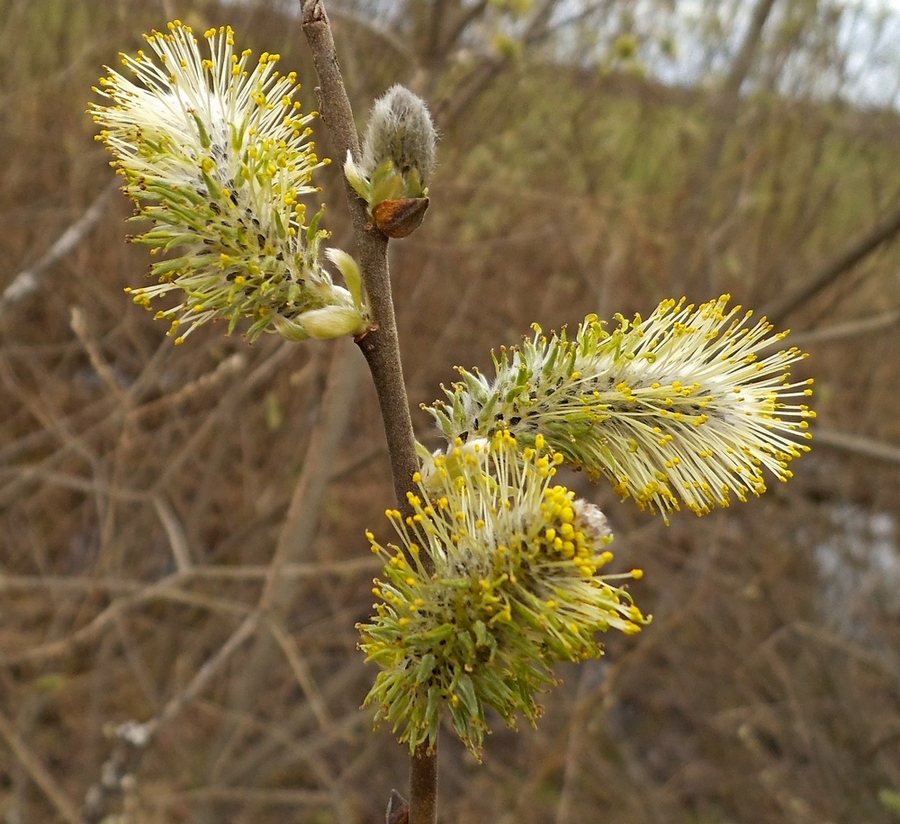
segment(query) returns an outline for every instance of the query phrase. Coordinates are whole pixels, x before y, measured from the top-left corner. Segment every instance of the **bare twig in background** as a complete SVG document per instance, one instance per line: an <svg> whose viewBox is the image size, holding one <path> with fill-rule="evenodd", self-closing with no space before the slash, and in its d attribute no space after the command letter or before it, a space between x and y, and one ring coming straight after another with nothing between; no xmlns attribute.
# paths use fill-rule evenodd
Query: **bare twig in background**
<svg viewBox="0 0 900 824"><path fill-rule="evenodd" d="M275 552L267 568L257 608L268 616L269 632L260 634L255 640L246 665L231 686L231 709L237 716L250 710L271 672L273 659L280 648L296 676L302 672L303 680L298 679L320 723L324 723L328 716L326 708L307 668L302 667L301 659L282 627L297 601L299 592L297 577L284 575L287 565L310 559L310 550L322 517L323 505L341 444L345 439L362 372L362 363L349 340L335 341L324 375L325 385L310 436L308 448L283 522L279 530ZM218 748L224 748L240 734L241 723L223 725L218 737ZM214 772L210 778L217 783L223 778Z"/></svg>
<svg viewBox="0 0 900 824"><path fill-rule="evenodd" d="M273 621L269 619L268 627L284 654L298 683L302 689L322 730L329 733L334 727L334 721L331 717L321 692L313 680L307 663L293 639L286 633Z"/></svg>
<svg viewBox="0 0 900 824"><path fill-rule="evenodd" d="M40 260L33 266L18 273L0 294L0 318L9 307L36 291L40 288L40 279L48 268L68 254L81 242L100 220L103 215L106 204L112 194L120 188L120 181L114 178L100 193L77 221L65 230Z"/></svg>
<svg viewBox="0 0 900 824"><path fill-rule="evenodd" d="M873 316L827 326L809 331L792 331L790 340L792 345L803 348L818 344L835 342L866 335L882 332L900 323L900 309L881 313Z"/></svg>
<svg viewBox="0 0 900 824"><path fill-rule="evenodd" d="M212 371L202 374L195 379L181 387L177 391L146 403L132 410L131 414L136 419L144 418L188 401L202 393L221 388L222 383L233 380L247 368L247 356L242 353L235 353L220 361ZM286 355L290 351L286 347L283 351Z"/></svg>
<svg viewBox="0 0 900 824"><path fill-rule="evenodd" d="M90 590L117 595L138 592L147 588L147 582L118 577L111 580L73 576L58 577L51 575L4 575L0 579L0 592L37 592L41 590L83 592ZM374 572L382 567L376 558L357 558L347 561L322 561L306 564L284 564L279 575L283 578L320 578L326 575L341 577L356 578L362 573ZM270 573L270 567L261 565L227 566L194 566L176 577L186 583L195 580L264 581Z"/></svg>
<svg viewBox="0 0 900 824"><path fill-rule="evenodd" d="M815 429L814 439L816 443L860 456L884 462L900 464L900 446L886 443L858 435L833 431L819 427Z"/></svg>
<svg viewBox="0 0 900 824"><path fill-rule="evenodd" d="M187 687L169 700L157 717L145 725L152 736L161 726L170 721L190 702L198 697L236 650L249 638L254 634L262 613L257 610L247 616L244 620L210 658L198 670Z"/></svg>
<svg viewBox="0 0 900 824"><path fill-rule="evenodd" d="M168 701L158 715L149 721L139 724L132 722L118 727L115 732L117 745L102 769L100 781L90 787L85 797L84 812L87 821L94 824L103 820L110 811L111 806L127 787L126 779L133 774L160 728L174 719L184 708L201 694L237 649L255 633L261 614L258 610L248 615L244 620L212 656L201 666L187 686Z"/></svg>
<svg viewBox="0 0 900 824"><path fill-rule="evenodd" d="M681 293L697 263L696 257L703 246L703 229L709 221L713 183L719 171L727 136L734 127L736 114L740 100L740 90L749 73L761 45L763 30L773 9L775 0L757 0L740 47L734 57L722 86L710 102L712 124L702 157L697 167L685 208L681 218L681 247L675 262L676 277L680 279L675 291Z"/></svg>
<svg viewBox="0 0 900 824"><path fill-rule="evenodd" d="M82 819L77 810L39 759L22 739L17 732L14 725L4 714L0 712L0 734L19 762L26 770L32 779L48 798L59 815L69 824L82 824Z"/></svg>
<svg viewBox="0 0 900 824"><path fill-rule="evenodd" d="M828 261L807 281L768 307L763 308L763 313L777 326L781 325L789 314L818 294L883 244L896 236L900 231L900 207L886 218L882 220L871 230L852 242L841 252Z"/></svg>
<svg viewBox="0 0 900 824"><path fill-rule="evenodd" d="M381 40L387 47L395 52L407 63L412 66L416 63L415 55L405 42L387 27L359 13L345 9L331 9L331 17L359 28L363 29Z"/></svg>
<svg viewBox="0 0 900 824"><path fill-rule="evenodd" d="M193 566L186 534L173 509L163 498L161 494L155 494L153 498L153 503L168 537L173 557L175 561L177 572L181 574L189 573Z"/></svg>
<svg viewBox="0 0 900 824"><path fill-rule="evenodd" d="M70 576L60 577L49 575L16 575L4 574L0 579L0 593L11 592L36 592L46 590L57 592L72 591L76 592L101 591L113 595L134 593L147 588L147 582L119 577L106 580L101 578ZM377 559L364 557L345 561L326 561L304 564L286 564L280 569L279 577L297 579L319 579L326 575L351 578L380 569L381 565ZM190 569L173 577L186 584L193 580L264 581L270 574L270 567L265 565L237 566L202 566L192 565ZM242 612L247 611L236 604L231 606Z"/></svg>
<svg viewBox="0 0 900 824"><path fill-rule="evenodd" d="M439 123L453 123L460 119L478 96L484 92L513 61L511 57L495 55L482 55L465 77L461 85L453 94L445 96L434 105L435 116ZM553 12L558 5L556 0L543 0L540 6L532 11L522 38L524 44L534 45L542 41L550 32L550 22ZM477 3L462 15L451 35L443 45L444 51L439 62L446 62L450 56L450 49L455 47L460 37L485 11L487 3ZM436 16L440 4L434 4Z"/></svg>
<svg viewBox="0 0 900 824"><path fill-rule="evenodd" d="M316 529L336 452L345 434L360 373L357 367L360 362L348 340L343 346L339 343L333 351L319 418L310 440L310 446L271 564L258 572L264 584L256 609L197 673L188 686L173 697L156 717L140 725L146 734L138 749L130 739L118 735L118 743L110 757L110 771L136 770L146 748L159 729L178 714L185 705L196 698L222 665L243 642L256 633L260 615L269 615L268 625L272 634L259 636L244 671L241 707L249 706L248 696L259 694L260 680L271 668L271 644L265 639L274 638L283 651L323 726L330 728L327 709L298 651L290 638L277 624L290 608L296 594L297 566L293 561L305 551ZM154 502L166 528L179 571L175 579L183 581L199 571L191 562L183 530L173 520L174 515L155 494ZM121 780L94 785L89 795L90 821L99 821L122 792ZM314 574L321 575L323 567L317 566ZM137 596L147 597L147 588Z"/></svg>
<svg viewBox="0 0 900 824"><path fill-rule="evenodd" d="M338 451L345 437L363 373L362 364L350 341L343 339L336 342L326 371L326 383L318 416L300 476L294 489L285 519L279 531L278 541L260 604L260 609L280 615L292 605L292 589L281 581L281 571L285 564L308 560L308 550L317 529L325 493L337 460Z"/></svg>
<svg viewBox="0 0 900 824"><path fill-rule="evenodd" d="M55 658L71 654L81 646L94 641L120 617L137 606L157 600L170 600L194 604L226 613L244 615L250 610L242 604L224 600L220 601L181 591L178 586L182 581L182 576L176 573L152 584L146 585L132 594L124 595L114 600L85 625L64 638L30 646L18 651L11 651L0 654L0 664L10 665Z"/></svg>
<svg viewBox="0 0 900 824"><path fill-rule="evenodd" d="M95 371L126 411L132 406L131 398L122 388L112 369L103 356L96 341L91 337L84 311L81 307L71 307L70 327L84 347Z"/></svg>

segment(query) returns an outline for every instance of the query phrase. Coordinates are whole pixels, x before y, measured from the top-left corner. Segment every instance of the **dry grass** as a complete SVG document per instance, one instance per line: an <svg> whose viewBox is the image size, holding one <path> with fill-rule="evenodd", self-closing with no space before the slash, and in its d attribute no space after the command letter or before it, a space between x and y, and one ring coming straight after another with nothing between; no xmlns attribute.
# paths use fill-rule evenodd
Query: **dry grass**
<svg viewBox="0 0 900 824"><path fill-rule="evenodd" d="M379 822L389 789L404 783L405 753L358 708L373 677L356 650L354 623L368 615L373 567L362 533L367 526L382 532L391 488L373 394L353 346L284 344L270 337L253 346L205 328L180 348L121 292L147 269L146 255L123 241L128 205L119 194L101 204L102 218L64 256L40 272L37 291L6 305L0 324L0 807L7 821L73 821L110 754L136 755L105 735L111 724L157 719L156 738L134 763L136 780L123 801L137 822ZM635 597L656 619L637 639L612 639L604 661L565 670L538 731L495 732L479 767L447 735L441 757L444 821L534 823L888 822L895 819L877 794L900 789L900 669L897 582L856 558L848 589L825 577L815 549L828 542L854 562L846 519L834 522L840 505L856 507L858 531L898 509L898 466L823 447L797 464L795 481L758 501L699 520L685 513L667 526L576 476L571 482L610 511L620 564L647 570ZM798 284L898 203L897 117L817 108L801 113L776 99L749 100L729 138L704 226L689 234L678 218L697 168L708 111L703 98L632 82L568 76L524 64L507 67L444 132L432 209L422 231L394 248L393 268L411 400L432 401L455 363L487 365L490 347L513 342L537 319L546 329L578 321L586 312L647 311L674 290L700 300L727 290L749 305L767 304ZM167 18L157 3L0 0L0 291L40 260L108 185L111 173L84 109L102 66ZM871 333L810 344L821 426L898 444L897 324ZM887 245L787 319L799 331L896 310L900 299L897 249ZM277 51L309 77L297 24L261 6L227 12L200 5L178 8L196 27L228 20L258 49ZM353 25L338 29L358 110L400 70ZM338 246L343 219L333 170L324 187ZM442 96L453 95L453 82L436 78Z"/></svg>

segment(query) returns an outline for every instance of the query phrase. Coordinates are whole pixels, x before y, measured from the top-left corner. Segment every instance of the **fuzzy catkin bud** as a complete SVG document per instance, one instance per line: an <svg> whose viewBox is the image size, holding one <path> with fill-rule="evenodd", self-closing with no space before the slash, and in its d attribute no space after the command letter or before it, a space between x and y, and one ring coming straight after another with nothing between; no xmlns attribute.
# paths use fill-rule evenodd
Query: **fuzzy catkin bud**
<svg viewBox="0 0 900 824"><path fill-rule="evenodd" d="M436 132L424 101L402 86L395 85L376 101L370 114L362 150L362 158L358 163L349 151L343 168L348 183L366 203L374 225L389 238L404 238L419 228L429 204L427 184L435 164Z"/></svg>
<svg viewBox="0 0 900 824"><path fill-rule="evenodd" d="M389 162L411 187L405 194L408 198L422 196L435 165L436 134L430 114L423 100L402 85L395 85L376 101L369 118L363 145L362 167L370 177L382 163ZM417 182L419 191L414 190Z"/></svg>

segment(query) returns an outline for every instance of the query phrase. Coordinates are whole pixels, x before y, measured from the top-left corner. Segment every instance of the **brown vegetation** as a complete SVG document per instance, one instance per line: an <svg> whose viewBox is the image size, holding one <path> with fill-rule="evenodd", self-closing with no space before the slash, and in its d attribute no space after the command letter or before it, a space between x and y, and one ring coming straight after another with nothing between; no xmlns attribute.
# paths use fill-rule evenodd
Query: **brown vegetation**
<svg viewBox="0 0 900 824"><path fill-rule="evenodd" d="M538 730L495 731L480 767L447 734L441 754L442 821L655 824L897 821L900 786L900 561L897 554L900 255L890 232L850 266L831 265L900 208L897 113L784 99L762 83L752 95L667 89L648 80L563 68L546 60L547 24L536 17L518 56L487 56L472 46L477 16L452 40L470 3L414 3L409 33L381 31L333 3L346 80L358 114L392 81L410 82L433 99L442 139L428 218L414 237L392 244L392 273L412 404L434 400L456 364L488 366L490 347L516 342L536 320L546 329L579 322L584 314L647 313L663 298L683 294L698 302L727 291L744 305L768 309L809 353L822 436L787 487L702 519L683 512L669 526L576 475L570 482L608 511L615 529L617 564L647 573L632 590L655 621L635 639L610 638L606 659L563 671ZM276 51L305 78L311 108L313 77L297 20L266 5L0 0L0 675L0 813L9 821L91 821L123 804L137 822L380 822L390 788L405 783L405 752L359 708L374 675L357 651L354 624L369 614L374 566L363 535L367 526L386 536L391 483L375 401L360 355L350 343L297 345L266 337L253 346L206 327L178 348L121 290L138 282L149 265L144 252L123 242L129 206L118 193L100 201L113 176L84 109L103 66L175 11L198 29L229 21L255 50ZM323 182L334 246L348 243L337 162ZM153 723L150 747L134 747L109 733L127 721ZM103 764L121 757L125 797L99 790ZM431 445L427 419L416 411L418 437Z"/></svg>

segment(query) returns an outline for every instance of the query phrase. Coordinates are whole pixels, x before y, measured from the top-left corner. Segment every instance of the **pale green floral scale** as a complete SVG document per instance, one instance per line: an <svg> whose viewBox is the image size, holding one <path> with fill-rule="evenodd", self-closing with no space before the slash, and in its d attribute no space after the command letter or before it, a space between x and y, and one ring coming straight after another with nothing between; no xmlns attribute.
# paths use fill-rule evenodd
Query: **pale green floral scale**
<svg viewBox="0 0 900 824"><path fill-rule="evenodd" d="M564 333L546 337L536 325L534 338L494 356L495 376L492 381L477 371L459 370L463 380L445 391L449 400L427 408L448 440L490 436L499 429L507 429L525 444L541 433L572 467L610 478L619 493L664 514L683 505L700 514L765 491L764 469L781 481L790 478L789 462L807 450L808 421L816 415L806 404L796 402L811 395L810 380L790 383L789 366L807 356L795 348L771 350L787 333L771 334L772 326L763 320L752 326L745 325L751 314L736 316L741 307L727 308L728 295L697 307L676 300L663 301L648 319L616 317L619 327L608 333L594 314L587 317L571 341Z"/></svg>
<svg viewBox="0 0 900 824"><path fill-rule="evenodd" d="M171 321L170 333L180 342L194 329L210 320L227 320L229 334L243 317L251 321L245 335L252 341L264 332L276 331L293 340L363 332L367 316L358 291L337 286L319 263L320 244L328 233L318 228L321 209L307 222L306 198L319 191L312 181L314 171L325 163L316 156L309 126L315 114L303 114L293 98L297 88L295 74L281 75L274 69L279 56L263 52L251 70L249 50L235 54L232 29L225 27L205 32L210 57L203 58L190 28L175 20L166 33L154 32L145 37L157 61L141 51L133 57L122 55L123 65L136 77L136 84L111 69L97 91L114 105L92 105L93 117L102 128L99 137L113 153L127 193L138 203L138 218L152 220L155 227L133 239L159 253L179 252L154 264L151 271L160 283L131 290L135 302L150 308L151 301L177 289L185 292L181 303L156 315Z"/></svg>

